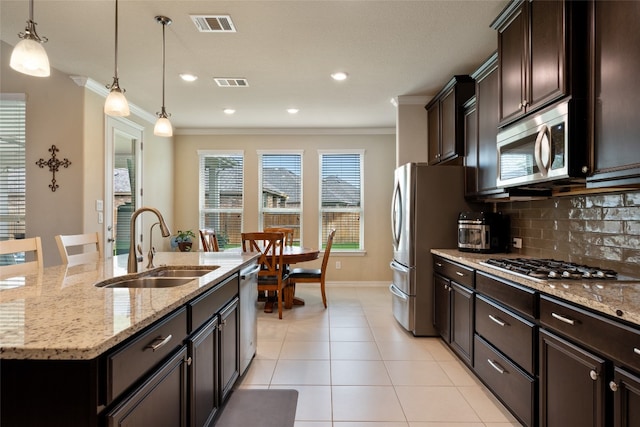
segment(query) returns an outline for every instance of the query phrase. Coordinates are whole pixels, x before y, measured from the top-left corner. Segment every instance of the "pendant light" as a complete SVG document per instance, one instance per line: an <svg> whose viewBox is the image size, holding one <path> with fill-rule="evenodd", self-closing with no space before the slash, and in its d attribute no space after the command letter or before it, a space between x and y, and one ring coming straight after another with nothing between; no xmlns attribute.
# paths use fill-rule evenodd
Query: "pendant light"
<svg viewBox="0 0 640 427"><path fill-rule="evenodd" d="M42 44L49 40L45 37L39 37L34 26L38 25L33 21L33 0L30 0L29 7L29 19L25 31L17 34L22 40L15 45L10 60L10 67L18 72L32 76L41 77L48 77L50 74L50 67L47 54Z"/></svg>
<svg viewBox="0 0 640 427"><path fill-rule="evenodd" d="M115 0L115 61L113 81L111 85L106 85L106 88L110 90L110 92L105 101L104 108L104 113L111 116L117 116L122 117L131 115L128 103L124 95L125 90L120 88L118 76L118 62L117 64L118 56L118 0Z"/></svg>
<svg viewBox="0 0 640 427"><path fill-rule="evenodd" d="M162 25L163 44L162 51L162 104L161 111L157 113L158 119L154 127L154 133L156 136L169 137L173 136L173 131L171 123L168 118L170 116L165 109L165 27L173 22L170 18L163 16L155 16L156 21Z"/></svg>

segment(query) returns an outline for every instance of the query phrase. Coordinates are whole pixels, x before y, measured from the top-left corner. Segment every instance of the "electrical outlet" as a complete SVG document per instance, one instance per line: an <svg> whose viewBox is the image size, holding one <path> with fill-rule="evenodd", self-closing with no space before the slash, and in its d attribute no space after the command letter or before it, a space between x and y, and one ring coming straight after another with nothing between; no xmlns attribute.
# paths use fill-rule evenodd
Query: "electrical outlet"
<svg viewBox="0 0 640 427"><path fill-rule="evenodd" d="M341 261L336 261L336 263L335 268L337 269L341 269Z"/></svg>
<svg viewBox="0 0 640 427"><path fill-rule="evenodd" d="M514 239L513 237L512 243L514 248L522 248L522 238L515 237Z"/></svg>

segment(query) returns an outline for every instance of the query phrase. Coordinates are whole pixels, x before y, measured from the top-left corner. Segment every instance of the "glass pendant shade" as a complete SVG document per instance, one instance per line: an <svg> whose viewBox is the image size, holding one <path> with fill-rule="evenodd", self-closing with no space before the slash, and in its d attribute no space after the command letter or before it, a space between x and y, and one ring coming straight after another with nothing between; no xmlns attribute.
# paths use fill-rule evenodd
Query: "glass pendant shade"
<svg viewBox="0 0 640 427"><path fill-rule="evenodd" d="M35 23L30 22L31 28L28 26L26 32L20 35L23 39L14 47L10 60L10 67L19 72L27 75L39 77L48 77L50 74L50 67L48 57L40 39L31 32L35 32Z"/></svg>
<svg viewBox="0 0 640 427"><path fill-rule="evenodd" d="M173 129L170 120L166 117L159 117L155 124L154 129L154 135L164 137L169 137L173 136Z"/></svg>
<svg viewBox="0 0 640 427"><path fill-rule="evenodd" d="M112 88L106 99L104 106L104 113L111 116L118 116L122 117L130 115L130 111L128 103L124 94L120 88Z"/></svg>

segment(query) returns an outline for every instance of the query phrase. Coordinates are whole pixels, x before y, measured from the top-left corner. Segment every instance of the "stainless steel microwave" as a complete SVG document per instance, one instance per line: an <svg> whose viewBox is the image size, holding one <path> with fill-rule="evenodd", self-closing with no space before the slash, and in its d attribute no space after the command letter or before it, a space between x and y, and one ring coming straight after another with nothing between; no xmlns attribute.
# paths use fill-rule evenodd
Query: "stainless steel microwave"
<svg viewBox="0 0 640 427"><path fill-rule="evenodd" d="M589 171L588 161L587 118L585 103L572 100L565 101L504 128L498 133L497 142L498 171L497 182L498 187L509 187L535 185L542 183L562 183L578 181L583 182Z"/></svg>

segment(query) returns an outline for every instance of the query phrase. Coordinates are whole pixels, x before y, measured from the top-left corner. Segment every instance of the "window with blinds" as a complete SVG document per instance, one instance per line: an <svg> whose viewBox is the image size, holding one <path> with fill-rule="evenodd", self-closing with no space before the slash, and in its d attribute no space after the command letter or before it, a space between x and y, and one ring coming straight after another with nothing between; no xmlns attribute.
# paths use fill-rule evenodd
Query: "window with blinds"
<svg viewBox="0 0 640 427"><path fill-rule="evenodd" d="M320 221L321 225L320 236L323 249L326 243L326 237L330 229L336 229L332 249L346 251L359 251L364 249L363 228L363 192L362 188L363 176L363 151L337 152L320 152Z"/></svg>
<svg viewBox="0 0 640 427"><path fill-rule="evenodd" d="M221 250L234 247L239 247L241 243L241 238L243 214L243 190L244 186L243 153L231 153L199 152L199 195L199 229L211 229L215 230L219 246Z"/></svg>
<svg viewBox="0 0 640 427"><path fill-rule="evenodd" d="M300 245L301 241L302 184L302 153L259 152L260 162L259 178L261 199L259 213L262 229L271 227L290 228L294 229L293 245Z"/></svg>
<svg viewBox="0 0 640 427"><path fill-rule="evenodd" d="M0 94L0 240L25 238L26 193L26 165L25 161L26 119L25 94ZM25 261L12 259L10 263ZM0 259L0 263L6 263L7 260Z"/></svg>

